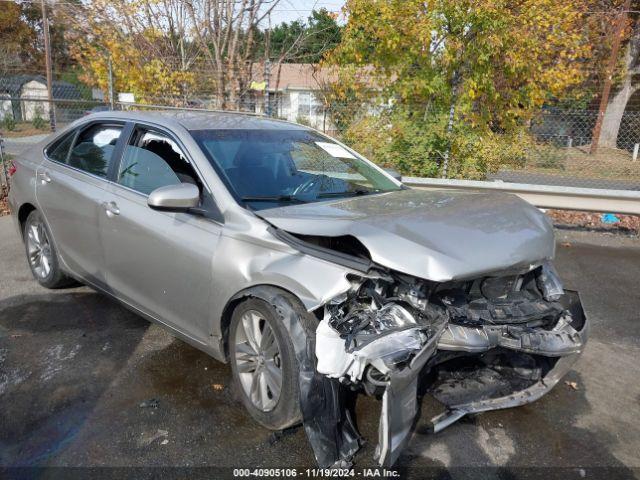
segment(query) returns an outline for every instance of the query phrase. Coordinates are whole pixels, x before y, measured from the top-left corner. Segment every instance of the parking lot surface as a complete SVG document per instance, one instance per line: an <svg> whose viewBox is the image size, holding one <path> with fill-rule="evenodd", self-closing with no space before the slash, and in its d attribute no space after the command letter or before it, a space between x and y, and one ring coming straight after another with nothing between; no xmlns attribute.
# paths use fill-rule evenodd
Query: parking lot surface
<svg viewBox="0 0 640 480"><path fill-rule="evenodd" d="M301 427L277 435L260 427L244 411L230 385L230 369L138 317L110 299L85 287L50 292L36 285L27 267L22 246L9 217L0 218L0 466L96 466L125 467L136 466L313 467L314 459ZM539 401L523 407L487 413L462 420L437 435L428 434L425 427L434 407L432 399L424 399L421 420L398 465L412 473L431 468L469 468L503 467L509 478L527 477L548 467L566 467L573 478L633 477L640 472L640 286L640 244L609 237L601 243L597 234L586 234L579 241L558 241L557 267L568 288L579 290L592 327L590 341L584 354L563 382ZM372 466L380 408L377 399L361 397L357 407L359 428L368 442L355 458L357 467Z"/></svg>

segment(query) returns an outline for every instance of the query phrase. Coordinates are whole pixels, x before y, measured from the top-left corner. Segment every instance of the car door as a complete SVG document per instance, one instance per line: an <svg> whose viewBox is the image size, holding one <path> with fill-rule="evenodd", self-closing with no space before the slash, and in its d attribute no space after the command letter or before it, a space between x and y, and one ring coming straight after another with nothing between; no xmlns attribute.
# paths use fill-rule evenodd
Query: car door
<svg viewBox="0 0 640 480"><path fill-rule="evenodd" d="M118 155L117 150L122 147L119 142L124 127L124 123L110 122L92 122L76 129L61 138L45 149L45 159L37 169L36 198L47 222L60 255L67 268L73 273L98 286L104 286L104 257L99 235L99 214L107 197L108 175L109 169Z"/></svg>
<svg viewBox="0 0 640 480"><path fill-rule="evenodd" d="M144 125L136 125L126 143L109 194L108 203L113 209L104 212L102 235L108 274L107 281L110 289L133 306L200 342L206 343L209 336L210 303L212 282L212 260L222 228L221 224L203 216L180 212L156 211L147 206L147 197L154 190L162 186L188 182L196 184L200 188L204 210L214 200L182 146L168 132Z"/></svg>

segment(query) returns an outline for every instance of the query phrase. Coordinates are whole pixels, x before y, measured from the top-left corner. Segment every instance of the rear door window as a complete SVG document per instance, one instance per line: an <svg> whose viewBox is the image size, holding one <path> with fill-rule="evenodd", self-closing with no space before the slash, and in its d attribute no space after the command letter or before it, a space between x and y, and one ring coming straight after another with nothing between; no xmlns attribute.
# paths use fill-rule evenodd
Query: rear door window
<svg viewBox="0 0 640 480"><path fill-rule="evenodd" d="M69 166L73 167L100 177L106 178L109 166L112 160L116 144L119 139L123 129L122 125L114 125L96 124L89 127L80 133L70 153L68 162Z"/></svg>

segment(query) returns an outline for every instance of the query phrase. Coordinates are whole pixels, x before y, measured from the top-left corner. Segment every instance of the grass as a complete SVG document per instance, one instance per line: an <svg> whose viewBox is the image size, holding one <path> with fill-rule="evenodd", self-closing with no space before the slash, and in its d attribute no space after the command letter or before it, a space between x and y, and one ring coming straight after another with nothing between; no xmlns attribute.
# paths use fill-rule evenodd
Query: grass
<svg viewBox="0 0 640 480"><path fill-rule="evenodd" d="M44 128L40 129L35 128L31 122L22 122L16 123L14 130L7 130L2 122L0 122L0 136L7 138L15 138L28 136L40 134L45 134L50 133L49 123L47 121Z"/></svg>
<svg viewBox="0 0 640 480"><path fill-rule="evenodd" d="M597 179L612 179L632 181L640 181L640 160L633 161L631 154L625 150L609 148L599 148L597 153L592 156L589 152L590 145L567 148L561 148L545 145L538 148L532 153L524 168L525 171L574 177Z"/></svg>

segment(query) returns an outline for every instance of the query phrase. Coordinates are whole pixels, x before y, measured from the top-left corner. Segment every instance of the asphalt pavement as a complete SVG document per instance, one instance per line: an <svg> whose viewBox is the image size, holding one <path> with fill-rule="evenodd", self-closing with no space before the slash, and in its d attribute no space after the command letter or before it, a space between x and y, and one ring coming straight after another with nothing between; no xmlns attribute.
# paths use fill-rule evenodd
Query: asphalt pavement
<svg viewBox="0 0 640 480"><path fill-rule="evenodd" d="M138 317L106 297L85 287L50 292L38 286L27 268L23 247L8 217L0 218L0 479L3 467L245 467L314 467L314 460L302 427L276 435L260 427L244 411L230 385L230 369ZM422 418L398 465L416 479L435 469L452 468L443 478L468 478L469 471L502 478L547 478L549 472L562 472L565 478L634 478L640 471L640 263L640 241L585 233L575 241L565 233L558 246L557 265L567 287L579 290L592 325L590 341L585 352L565 380L541 400L527 406L469 417L434 435L425 433L425 426L435 405L427 398L422 405ZM358 426L368 442L355 458L356 467L372 466L381 403L377 399L362 397L357 404Z"/></svg>
<svg viewBox="0 0 640 480"><path fill-rule="evenodd" d="M49 134L41 134L22 137L12 137L3 139L4 145L4 149L5 153L12 155L16 155L45 139Z"/></svg>

